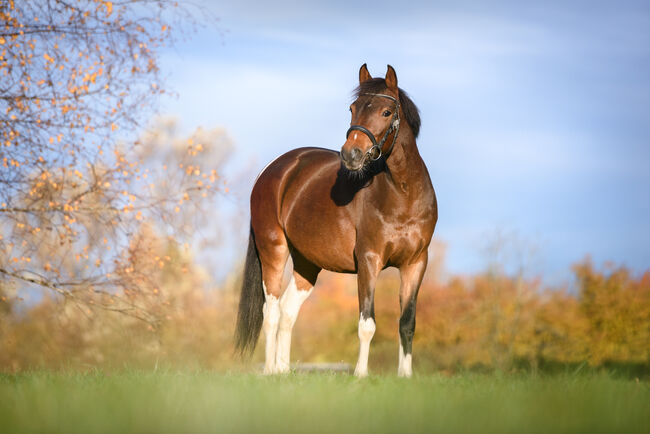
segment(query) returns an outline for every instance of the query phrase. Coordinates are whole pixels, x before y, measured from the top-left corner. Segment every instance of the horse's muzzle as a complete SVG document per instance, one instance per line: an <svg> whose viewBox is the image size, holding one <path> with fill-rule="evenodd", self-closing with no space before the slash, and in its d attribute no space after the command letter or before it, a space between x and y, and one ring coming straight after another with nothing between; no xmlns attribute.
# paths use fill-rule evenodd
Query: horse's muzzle
<svg viewBox="0 0 650 434"><path fill-rule="evenodd" d="M363 167L364 163L364 158L365 154L357 147L352 147L351 149L347 149L344 147L341 151L341 158L344 165L347 169L351 171L355 171L359 170Z"/></svg>

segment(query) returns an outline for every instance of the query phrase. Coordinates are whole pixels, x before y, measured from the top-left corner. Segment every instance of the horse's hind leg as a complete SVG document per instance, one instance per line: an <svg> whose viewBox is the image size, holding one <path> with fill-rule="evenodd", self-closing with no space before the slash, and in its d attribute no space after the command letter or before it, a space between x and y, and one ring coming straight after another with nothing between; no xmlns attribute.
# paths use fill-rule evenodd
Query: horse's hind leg
<svg viewBox="0 0 650 434"><path fill-rule="evenodd" d="M311 293L320 269L306 260L298 252L292 252L292 257L294 265L294 269L293 274L288 286L280 300L280 306L281 314L277 339L276 362L276 371L280 373L288 372L290 367L290 351L292 330L298 315L301 306Z"/></svg>
<svg viewBox="0 0 650 434"><path fill-rule="evenodd" d="M277 347L277 332L281 317L280 302L280 296L282 292L282 279L289 251L283 232L279 229L271 235L269 231L257 231L256 236L256 241L262 268L262 276L265 299L263 310L263 329L266 339L264 374L272 374L278 371L275 363Z"/></svg>
<svg viewBox="0 0 650 434"><path fill-rule="evenodd" d="M426 251L416 262L400 267L401 284L399 293L401 314L399 324L399 355L398 376L405 377L410 377L412 374L412 344L415 328L416 302L417 296L427 263L427 256Z"/></svg>

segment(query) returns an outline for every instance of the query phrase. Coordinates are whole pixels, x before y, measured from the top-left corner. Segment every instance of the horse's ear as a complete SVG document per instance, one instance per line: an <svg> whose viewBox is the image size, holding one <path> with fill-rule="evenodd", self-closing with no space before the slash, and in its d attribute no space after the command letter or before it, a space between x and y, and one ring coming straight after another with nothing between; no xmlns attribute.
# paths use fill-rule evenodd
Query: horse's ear
<svg viewBox="0 0 650 434"><path fill-rule="evenodd" d="M388 88L396 90L398 86L397 85L397 80L396 73L394 69L391 65L387 65L387 72L385 77L385 81Z"/></svg>
<svg viewBox="0 0 650 434"><path fill-rule="evenodd" d="M367 64L364 63L361 67L359 71L359 80L360 84L372 78L367 68Z"/></svg>

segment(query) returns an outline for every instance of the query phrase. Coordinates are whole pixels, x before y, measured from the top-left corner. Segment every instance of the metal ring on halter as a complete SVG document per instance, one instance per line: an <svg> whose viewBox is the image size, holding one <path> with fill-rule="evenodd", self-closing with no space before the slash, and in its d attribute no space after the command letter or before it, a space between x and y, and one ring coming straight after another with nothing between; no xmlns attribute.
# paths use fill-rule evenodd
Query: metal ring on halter
<svg viewBox="0 0 650 434"><path fill-rule="evenodd" d="M379 160L382 156L382 150L380 146L378 145L373 145L367 152L367 154L371 161L375 161ZM374 149L377 149L378 153L376 157L373 158L372 153Z"/></svg>
<svg viewBox="0 0 650 434"><path fill-rule="evenodd" d="M384 97L392 100L395 104L395 112L391 118L391 122L380 142L378 143L373 133L366 128L360 125L353 125L348 128L346 135L346 140L349 136L350 132L355 130L360 131L366 135L370 139L373 144L366 154L372 161L376 161L384 155L388 156L392 150L399 133L400 118L399 115L400 105L397 99L389 95L368 93L363 95ZM388 151L384 154L382 150L384 144L390 134L394 129L396 132ZM373 158L372 153L375 148L379 151L377 157Z"/></svg>

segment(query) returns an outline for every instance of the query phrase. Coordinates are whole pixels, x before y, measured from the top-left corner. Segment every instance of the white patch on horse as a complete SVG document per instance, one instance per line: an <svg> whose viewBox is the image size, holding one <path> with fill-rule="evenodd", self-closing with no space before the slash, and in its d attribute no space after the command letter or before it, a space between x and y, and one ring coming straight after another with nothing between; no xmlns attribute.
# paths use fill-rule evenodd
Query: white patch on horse
<svg viewBox="0 0 650 434"><path fill-rule="evenodd" d="M357 138L357 133L354 133L353 141L354 140L358 139Z"/></svg>
<svg viewBox="0 0 650 434"><path fill-rule="evenodd" d="M306 291L302 291L297 288L294 277L292 276L287 288L282 296L280 300L280 308L281 314L277 336L276 360L275 363L276 372L281 373L289 372L290 367L290 352L292 329L294 325L301 307L304 302L312 292L313 287Z"/></svg>
<svg viewBox="0 0 650 434"><path fill-rule="evenodd" d="M405 355L401 341L400 337L399 346L399 354L398 377L412 377L412 355L410 354Z"/></svg>
<svg viewBox="0 0 650 434"><path fill-rule="evenodd" d="M364 377L368 375L368 368L369 346L376 329L375 321L371 318L364 318L363 313L361 313L358 328L358 334L360 342L359 358L355 370L355 375L358 377Z"/></svg>
<svg viewBox="0 0 650 434"><path fill-rule="evenodd" d="M265 358L264 374L272 374L276 372L275 362L276 354L276 350L277 332L281 313L280 312L280 306L278 297L268 293L265 284L263 283L265 302L263 306L263 329L266 337Z"/></svg>

